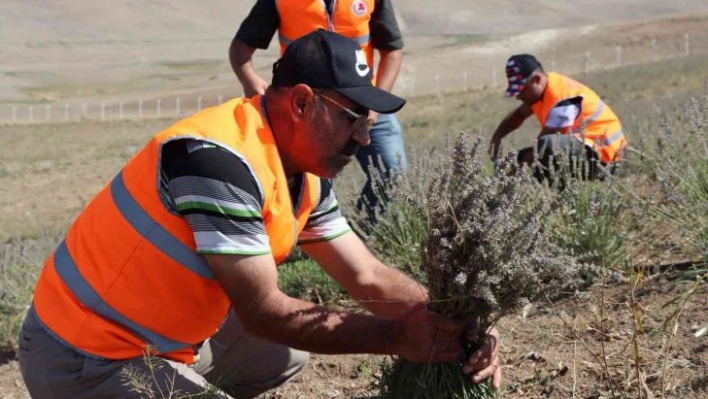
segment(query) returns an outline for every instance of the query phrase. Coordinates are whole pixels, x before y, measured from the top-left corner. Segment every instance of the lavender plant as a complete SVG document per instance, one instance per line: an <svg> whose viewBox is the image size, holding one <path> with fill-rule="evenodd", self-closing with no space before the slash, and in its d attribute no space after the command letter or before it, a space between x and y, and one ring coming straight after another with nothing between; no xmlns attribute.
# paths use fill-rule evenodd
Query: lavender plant
<svg viewBox="0 0 708 399"><path fill-rule="evenodd" d="M660 114L659 129L654 147L646 148L641 161L650 168L654 186L658 188L657 192L649 196L638 195L632 191L645 209L646 215L656 225L670 226L674 241L678 241L685 256L705 260L708 256L708 220L704 216L708 211L708 87L705 96L701 99L694 98L689 101L683 113L678 117L664 113Z"/></svg>
<svg viewBox="0 0 708 399"><path fill-rule="evenodd" d="M375 210L376 224L370 224L370 216L349 212L348 218L355 230L366 237L368 246L386 263L403 271L418 281L425 283L425 276L419 266L424 252L422 246L428 235L429 227L427 219L418 206L420 199L425 197L427 189L433 180L437 178L437 172L442 166L442 159L432 151L424 154L412 150L407 173L398 175L394 183L382 181L380 174L374 174L373 184L377 193L386 192L387 197L379 196L380 201L390 201L385 208Z"/></svg>
<svg viewBox="0 0 708 399"><path fill-rule="evenodd" d="M14 237L4 243L0 243L0 353L6 351L11 353L16 351L17 345L17 339L22 323L30 304L35 283L47 254L51 252L60 240L62 236L56 233L45 231L32 238Z"/></svg>
<svg viewBox="0 0 708 399"><path fill-rule="evenodd" d="M504 159L495 173L490 176L482 161L481 139L473 144L468 135L462 132L454 144L450 159L431 183L423 200L408 198L409 203L418 203L419 213L426 221L429 233L423 245L423 259L418 266L426 278L429 290L428 308L447 317L463 321L468 327L467 333L479 336L479 340L469 344L467 355L479 348L487 332L501 317L563 285L575 275L578 267L575 259L555 244L546 225L547 216L574 194L572 188L561 192L549 191L539 196L527 169L514 168L515 158L512 153ZM383 368L382 385L382 398L428 399L488 398L493 395L487 384L473 385L469 377L462 375L461 366L461 362L445 364L419 364L400 359Z"/></svg>
<svg viewBox="0 0 708 399"><path fill-rule="evenodd" d="M588 266L583 269L582 281L578 281L578 286L591 285L604 268L610 267L621 270L626 265L628 257L624 243L626 234L625 230L631 225L629 218L629 204L627 199L613 189L612 179L604 182L584 182L579 185L579 190L567 207L563 207L562 211L553 217L551 223L554 239L558 245L564 248L580 262Z"/></svg>

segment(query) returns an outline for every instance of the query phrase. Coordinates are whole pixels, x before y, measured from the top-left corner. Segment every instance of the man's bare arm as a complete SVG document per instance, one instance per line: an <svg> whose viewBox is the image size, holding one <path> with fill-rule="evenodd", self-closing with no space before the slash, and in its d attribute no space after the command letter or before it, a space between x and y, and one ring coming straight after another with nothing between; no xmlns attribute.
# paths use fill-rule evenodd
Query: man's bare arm
<svg viewBox="0 0 708 399"><path fill-rule="evenodd" d="M376 74L376 86L382 89L390 92L393 88L401 68L403 55L403 51L399 49L390 51L384 50L379 51L380 58Z"/></svg>
<svg viewBox="0 0 708 399"><path fill-rule="evenodd" d="M360 302L362 306L377 315L389 317L396 317L418 303L426 301L428 296L427 289L401 272L385 265L372 254L354 233L350 232L331 241L303 245L302 249L347 290L350 295Z"/></svg>
<svg viewBox="0 0 708 399"><path fill-rule="evenodd" d="M381 89L390 92L394 86L402 65L403 51L399 49L390 51L384 50L379 51L380 58L377 70L376 71L376 79L375 86ZM369 114L371 120L375 121L379 114L371 110Z"/></svg>
<svg viewBox="0 0 708 399"><path fill-rule="evenodd" d="M509 134L519 128L523 124L525 120L533 114L531 107L526 104L522 104L505 116L496 129L490 142L489 154L493 159L498 158L501 147L501 140Z"/></svg>
<svg viewBox="0 0 708 399"><path fill-rule="evenodd" d="M412 309L395 319L337 311L287 296L278 289L276 268L271 255L249 256L223 255L205 255L206 260L231 300L233 308L247 331L257 336L295 348L320 353L364 353L397 354L415 361L425 361L430 358L439 361L452 361L459 355L461 348L459 341L461 326L421 307Z"/></svg>
<svg viewBox="0 0 708 399"><path fill-rule="evenodd" d="M252 58L256 48L250 46L235 37L234 37L229 49L229 59L233 70L243 87L245 96L251 97L257 94L264 94L265 90L269 85L263 78L258 75L253 66Z"/></svg>

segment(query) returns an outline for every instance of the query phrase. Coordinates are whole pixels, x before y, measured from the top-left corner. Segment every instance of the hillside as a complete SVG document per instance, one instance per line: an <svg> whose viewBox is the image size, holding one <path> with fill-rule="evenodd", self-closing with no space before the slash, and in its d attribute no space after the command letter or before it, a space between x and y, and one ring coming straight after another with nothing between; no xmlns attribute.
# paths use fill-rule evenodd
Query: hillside
<svg viewBox="0 0 708 399"><path fill-rule="evenodd" d="M71 99L102 98L134 99L143 93L159 93L234 88L229 94L237 94L236 83L228 65L226 52L231 38L253 2L217 0L201 3L184 0L169 0L102 2L83 0L7 0L0 3L0 104L47 103ZM677 14L692 15L704 14L708 9L708 3L698 0L664 2L656 0L632 0L617 2L606 0L564 2L547 0L505 0L488 2L440 0L432 10L429 2L421 0L393 1L407 42L407 56L399 90L404 90L406 75L431 75L431 51L436 52L439 67L457 64L463 59L470 66L490 70L492 62L487 55L491 52L502 56L517 49L538 49L561 38L576 37L593 29L587 27L615 22L643 20ZM276 55L276 45L259 54L255 64L265 76ZM487 47L481 47L483 57L474 49L487 42ZM613 12L606 16L610 3ZM532 34L522 33L541 30Z"/></svg>

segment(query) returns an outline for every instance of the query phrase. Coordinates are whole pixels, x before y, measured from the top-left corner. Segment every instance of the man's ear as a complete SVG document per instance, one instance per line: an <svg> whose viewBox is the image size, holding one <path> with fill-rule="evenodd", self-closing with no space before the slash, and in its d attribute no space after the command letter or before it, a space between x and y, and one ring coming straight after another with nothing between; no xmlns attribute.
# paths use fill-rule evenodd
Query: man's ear
<svg viewBox="0 0 708 399"><path fill-rule="evenodd" d="M291 110L294 119L298 120L307 118L314 108L315 103L314 92L310 87L304 84L299 84L294 86L291 92Z"/></svg>

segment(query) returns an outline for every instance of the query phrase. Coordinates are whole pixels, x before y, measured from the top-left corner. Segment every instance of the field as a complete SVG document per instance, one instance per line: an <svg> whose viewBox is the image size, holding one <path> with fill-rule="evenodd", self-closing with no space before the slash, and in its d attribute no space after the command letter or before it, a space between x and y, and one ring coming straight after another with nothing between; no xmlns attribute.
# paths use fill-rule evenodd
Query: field
<svg viewBox="0 0 708 399"><path fill-rule="evenodd" d="M435 35L414 37L398 91L407 95L411 76L431 76L441 69L457 80L463 67L485 75L465 86L451 82L440 95L416 95L399 114L411 160L442 153L460 130L487 140L501 118L517 104L488 83L489 72L509 52L533 45L545 59L557 60L559 67L596 90L621 118L631 147L617 177L603 184L585 184L580 199L601 199L592 213L563 220L553 231L580 255L592 255L598 268L573 292L553 300L540 301L501 320L503 382L500 398L708 398L708 290L705 257L708 252L708 53L707 40L697 40L691 56L679 56L685 31L700 38L708 24L708 15L701 13L631 24L617 23L587 30L586 36L558 35L577 24L595 24L601 15L575 13L568 20L554 25L553 40L542 42L549 30L525 33L495 31L502 22L486 18L494 13L480 6L476 21L485 34L471 30L459 35L441 29L463 26L463 21L427 12L422 2L412 1L403 9L408 31ZM0 125L0 263L0 398L27 398L15 358L15 340L40 267L81 209L147 139L174 121L174 117L100 121L93 118L60 123ZM93 101L99 98L134 99L139 95L195 95L200 87L222 94L230 74L210 53L193 62L175 60L178 54L161 53L141 76L112 59L103 66L117 76L125 72L123 84L109 87L91 71L91 83L79 87L75 80L79 60L66 59L54 76L30 64L36 53L22 51L9 69L23 70L22 79L35 89L19 93L0 83L0 105L60 100ZM314 355L304 373L285 386L265 395L264 399L287 398L368 398L377 395L382 355ZM282 266L281 287L291 294L356 312L358 308L325 276L305 260ZM576 44L594 42L593 55L622 43L625 49L646 49L652 35L660 33L673 39L672 49L661 61L619 66L612 64L613 50L604 55L603 65L582 73L581 58L587 49ZM346 214L351 216L352 198L364 178L357 165L349 165L335 185ZM504 142L506 151L529 145L537 132L535 122L531 121ZM135 49L134 39L110 41L115 49ZM505 19L519 24L530 22L517 10ZM394 264L407 254L382 252ZM218 32L229 35L233 27L222 19ZM435 92L433 85L421 86L418 82L418 94ZM166 70L176 79L160 81L155 76ZM214 72L214 81L202 82L197 76ZM6 9L25 7L22 2L9 1ZM475 59L474 49L487 49L484 57ZM548 15L571 11L541 9ZM372 241L374 252L387 243ZM207 38L205 48L219 47ZM630 14L627 4L616 12ZM65 43L65 51L80 41ZM182 13L197 12L183 5ZM88 28L99 30L106 26L95 24ZM701 8L686 5L681 11ZM419 176L413 166L410 177Z"/></svg>
<svg viewBox="0 0 708 399"><path fill-rule="evenodd" d="M666 397L696 398L708 396L706 341L708 291L700 273L665 271L640 277L635 273L624 273L621 279L596 284L586 290L553 303L542 302L503 321L504 397L613 397L650 397L664 391ZM0 169L2 242L0 287L10 305L6 311L23 309L39 266L67 226L91 196L151 134L170 123L167 119L104 123L90 122L47 125L4 126ZM649 152L665 126L687 126L684 107L693 96L705 107L704 88L706 56L696 56L578 76L597 89L618 113L624 116L626 131L635 148L645 147ZM488 137L496 123L514 103L491 91L474 91L441 97L414 98L401 114L410 151L440 150L461 129ZM365 355L347 356L315 356L304 374L269 397L300 398L366 397L376 391L376 377L382 357ZM630 219L624 227L624 247L633 265L654 265L695 259L695 247L683 245L681 234L668 228L662 232L674 238L673 242L656 233L659 221L647 214L645 222ZM21 315L4 313L2 337L10 345L5 349L0 382L0 397L24 397L11 344ZM658 190L651 181L652 171L635 157L623 182L645 180L645 184L634 189ZM338 183L344 199L362 178L356 165L350 165ZM511 140L512 147L520 147L535 134L532 126L527 126ZM319 298L335 306L352 307L345 297L321 294ZM705 164L705 152L685 153L696 162ZM706 112L703 107L701 131L705 135ZM670 170L670 164L656 166ZM635 342L641 355L635 356ZM701 213L689 217L703 219Z"/></svg>

